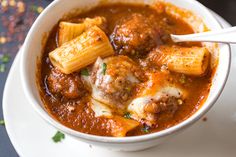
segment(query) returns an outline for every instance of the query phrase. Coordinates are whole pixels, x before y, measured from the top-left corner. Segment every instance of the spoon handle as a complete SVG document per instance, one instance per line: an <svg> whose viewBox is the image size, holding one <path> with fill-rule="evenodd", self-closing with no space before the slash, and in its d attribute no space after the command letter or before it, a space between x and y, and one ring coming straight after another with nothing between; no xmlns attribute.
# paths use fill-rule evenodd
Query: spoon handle
<svg viewBox="0 0 236 157"><path fill-rule="evenodd" d="M190 41L195 42L193 41L206 42L212 42L227 43L236 44L236 27L232 27L230 28L224 29L216 31L207 32L194 34L184 35L172 35L171 33L171 37L174 42L181 42Z"/></svg>

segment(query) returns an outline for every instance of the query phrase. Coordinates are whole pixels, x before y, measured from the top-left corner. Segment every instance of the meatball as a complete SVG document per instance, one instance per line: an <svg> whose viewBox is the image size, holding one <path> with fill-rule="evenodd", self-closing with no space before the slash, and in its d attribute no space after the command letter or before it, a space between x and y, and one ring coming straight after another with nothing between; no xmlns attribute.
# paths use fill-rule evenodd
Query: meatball
<svg viewBox="0 0 236 157"><path fill-rule="evenodd" d="M111 36L111 39L113 46L118 54L133 55L135 55L139 54L141 55L145 54L158 45L162 43L161 42L159 35L160 31L156 24L152 22L155 21L152 16L145 16L141 14L137 13L134 13L130 15L130 16L122 18L123 19L119 20Z"/></svg>
<svg viewBox="0 0 236 157"><path fill-rule="evenodd" d="M154 100L147 104L144 109L147 112L152 113L156 113L167 112L171 114L174 114L177 110L179 105L178 100L177 98L173 97L163 97L161 100L157 101Z"/></svg>
<svg viewBox="0 0 236 157"><path fill-rule="evenodd" d="M83 96L86 91L85 90L83 86L83 84L80 78L80 75L75 73L67 75L60 72L58 69L54 68L52 69L51 69L50 73L47 79L47 83L49 91L53 94L59 96L64 96L65 98L72 99Z"/></svg>
<svg viewBox="0 0 236 157"><path fill-rule="evenodd" d="M157 124L157 120L163 119L166 120L172 118L178 109L180 105L178 101L179 99L175 97L171 96L173 97L164 97L160 100L157 101L155 100L150 101L149 103L145 105L144 110L144 111L146 114L145 119L140 120L145 123L145 124L149 126L153 126L153 125Z"/></svg>
<svg viewBox="0 0 236 157"><path fill-rule="evenodd" d="M95 87L99 94L95 93L93 93L94 97L99 100L106 103L117 104L121 104L125 102L129 99L133 92L134 87L139 83L144 80L145 80L145 77L143 72L131 59L126 56L113 56L115 57L110 57L103 60L99 58L98 59L95 64L92 70L91 82ZM106 69L103 69L105 65Z"/></svg>

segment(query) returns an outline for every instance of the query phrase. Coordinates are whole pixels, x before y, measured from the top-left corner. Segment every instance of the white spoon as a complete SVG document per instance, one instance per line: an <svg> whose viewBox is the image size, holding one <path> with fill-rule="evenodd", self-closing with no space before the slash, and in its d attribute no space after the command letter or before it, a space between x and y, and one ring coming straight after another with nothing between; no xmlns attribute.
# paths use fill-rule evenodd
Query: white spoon
<svg viewBox="0 0 236 157"><path fill-rule="evenodd" d="M175 35L171 34L171 37L174 42L185 42L189 41L194 42L210 42L227 43L236 44L236 26L234 27L228 28L216 31L212 31L208 32L194 34L184 35Z"/></svg>

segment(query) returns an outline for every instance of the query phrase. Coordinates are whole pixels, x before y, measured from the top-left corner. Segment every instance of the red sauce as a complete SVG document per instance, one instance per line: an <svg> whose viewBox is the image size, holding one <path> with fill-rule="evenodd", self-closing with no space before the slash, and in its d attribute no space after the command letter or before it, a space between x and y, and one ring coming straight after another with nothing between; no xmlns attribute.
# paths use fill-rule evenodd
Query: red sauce
<svg viewBox="0 0 236 157"><path fill-rule="evenodd" d="M57 37L58 25L56 25L51 32L45 47L40 65L41 69L39 79L41 92L41 96L46 108L51 115L54 118L63 124L75 130L86 133L91 134L105 136L111 136L110 125L107 125L109 120L108 118L100 117L95 117L94 113L88 104L88 98L91 93L85 90L81 92L84 96L73 99L68 99L62 96L58 97L50 93L47 82L49 75L53 68L48 56L49 52L53 51L57 46ZM116 4L114 5L100 6L73 18L66 20L72 22L78 22L82 18L89 17L102 16L107 19L107 28L106 33L110 38L111 42L113 39L112 33L121 18L129 16L131 14L136 13L150 18L152 24L158 27L160 36L160 39L158 39L157 44L170 45L175 44L169 39L168 34L185 34L194 33L191 27L180 19L177 19L164 12L159 13L157 10L145 5L136 5ZM202 104L208 96L211 83L212 70L209 70L204 76L198 77L188 76L171 72L168 75L171 81L180 84L183 88L187 90L189 94L182 104L174 114L164 113L160 113L158 116L157 124L150 129L148 133L156 132L173 126L183 121L188 118L200 108ZM134 56L125 53L121 53L127 55L144 70L144 73L149 72L159 72L160 68L147 65L143 66L146 56L152 48L149 48L145 53ZM140 126L128 133L127 136L132 136L148 134L142 130L143 126L140 122ZM201 46L201 43L185 43L177 45L190 47L193 46ZM80 75L80 72L72 74L75 75ZM142 34L142 31L138 32ZM142 51L146 51L143 48Z"/></svg>

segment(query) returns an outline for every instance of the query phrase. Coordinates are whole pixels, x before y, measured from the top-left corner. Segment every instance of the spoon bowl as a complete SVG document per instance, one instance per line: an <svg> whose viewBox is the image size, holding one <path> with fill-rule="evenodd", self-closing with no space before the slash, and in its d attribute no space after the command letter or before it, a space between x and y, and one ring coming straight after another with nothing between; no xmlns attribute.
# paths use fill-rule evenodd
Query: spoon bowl
<svg viewBox="0 0 236 157"><path fill-rule="evenodd" d="M206 32L202 33L191 34L185 35L175 35L171 34L171 37L174 42L210 42L225 43L236 44L236 27L232 27L230 28L222 29L222 30Z"/></svg>

